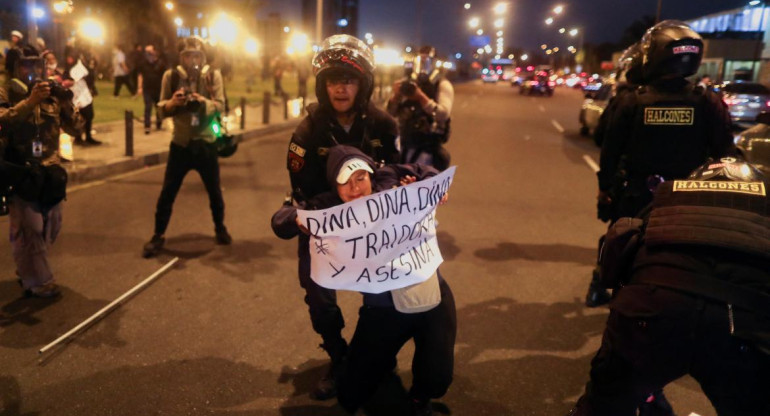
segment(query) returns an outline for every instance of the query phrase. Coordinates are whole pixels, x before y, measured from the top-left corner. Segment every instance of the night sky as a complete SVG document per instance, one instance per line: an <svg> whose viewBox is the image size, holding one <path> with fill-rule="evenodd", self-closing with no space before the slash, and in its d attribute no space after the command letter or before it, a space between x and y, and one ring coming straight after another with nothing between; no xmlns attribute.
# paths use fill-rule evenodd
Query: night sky
<svg viewBox="0 0 770 416"><path fill-rule="evenodd" d="M619 40L624 29L633 21L645 15L656 15L658 0L507 0L508 8L505 30L505 45L535 50L541 43L558 44L564 47L571 43L565 36L558 33L559 27L585 27L585 41L593 43L608 41L615 42ZM360 0L360 16L359 37L368 32L373 33L376 40L388 47L402 47L408 44L429 43L435 45L441 54L469 51L468 40L472 34L467 24L470 17L476 16L491 23L493 15L492 7L499 2L495 0L468 0L472 5L471 10L463 10L464 0ZM747 5L748 0L663 0L662 18L684 20ZM269 0L262 13L278 11L288 20L300 21L300 0ZM544 22L550 11L557 3L566 6L562 16L551 26L546 26ZM422 30L417 30L418 22L422 24ZM492 31L491 27L485 30L486 34Z"/></svg>

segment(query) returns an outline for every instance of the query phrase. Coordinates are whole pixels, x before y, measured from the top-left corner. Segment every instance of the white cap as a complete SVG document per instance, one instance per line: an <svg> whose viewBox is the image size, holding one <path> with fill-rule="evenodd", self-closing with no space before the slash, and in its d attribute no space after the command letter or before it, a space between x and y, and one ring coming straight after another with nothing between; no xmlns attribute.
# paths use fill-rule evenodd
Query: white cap
<svg viewBox="0 0 770 416"><path fill-rule="evenodd" d="M11 33L12 38L14 36L15 36L19 38L19 39L23 39L24 36L23 35L20 31L16 30L13 30Z"/></svg>
<svg viewBox="0 0 770 416"><path fill-rule="evenodd" d="M347 183L351 175L358 170L362 170L366 171L370 173L374 173L372 169L369 164L365 161L359 158L354 158L347 160L340 170L335 181L339 184L343 184Z"/></svg>

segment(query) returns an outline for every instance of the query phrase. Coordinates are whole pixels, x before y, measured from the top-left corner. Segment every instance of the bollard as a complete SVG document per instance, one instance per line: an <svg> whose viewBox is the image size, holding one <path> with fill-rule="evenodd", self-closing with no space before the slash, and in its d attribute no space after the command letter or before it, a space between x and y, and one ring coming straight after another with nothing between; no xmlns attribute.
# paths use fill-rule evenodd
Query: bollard
<svg viewBox="0 0 770 416"><path fill-rule="evenodd" d="M132 157L134 156L133 129L133 112L130 110L126 110L125 113L125 156Z"/></svg>
<svg viewBox="0 0 770 416"><path fill-rule="evenodd" d="M240 124L240 129L243 130L245 129L245 115L246 117L245 111L246 105L246 101L245 97L241 97L240 102L241 115Z"/></svg>
<svg viewBox="0 0 770 416"><path fill-rule="evenodd" d="M284 120L288 120L289 117L288 104L289 99L287 94L284 93L283 96L283 102L284 116Z"/></svg>
<svg viewBox="0 0 770 416"><path fill-rule="evenodd" d="M267 92L264 92L263 105L263 124L269 124L270 116L271 96L270 92L265 91Z"/></svg>

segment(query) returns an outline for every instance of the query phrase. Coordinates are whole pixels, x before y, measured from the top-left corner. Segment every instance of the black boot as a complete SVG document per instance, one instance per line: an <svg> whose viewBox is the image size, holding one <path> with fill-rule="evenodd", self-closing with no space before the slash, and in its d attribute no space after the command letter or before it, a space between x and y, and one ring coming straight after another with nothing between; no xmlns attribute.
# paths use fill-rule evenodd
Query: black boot
<svg viewBox="0 0 770 416"><path fill-rule="evenodd" d="M336 381L341 374L343 367L343 363L347 353L347 343L343 338L338 336L331 340L325 339L325 343L318 345L329 354L331 361L330 367L326 373L317 384L315 389L311 394L312 399L321 401L330 399L336 397L337 391L337 385Z"/></svg>
<svg viewBox="0 0 770 416"><path fill-rule="evenodd" d="M426 400L410 399L411 405L412 416L433 416L434 414L430 399Z"/></svg>
<svg viewBox="0 0 770 416"><path fill-rule="evenodd" d="M220 225L215 227L215 239L217 244L222 245L230 245L232 242L232 238L228 232L226 227L224 225Z"/></svg>
<svg viewBox="0 0 770 416"><path fill-rule="evenodd" d="M156 256L162 248L165 242L165 238L161 235L154 234L149 242L144 245L142 255L144 258L148 258Z"/></svg>
<svg viewBox="0 0 770 416"><path fill-rule="evenodd" d="M586 307L597 307L609 303L611 296L609 292L601 283L599 271L597 267L593 272L592 279L587 292L585 303Z"/></svg>

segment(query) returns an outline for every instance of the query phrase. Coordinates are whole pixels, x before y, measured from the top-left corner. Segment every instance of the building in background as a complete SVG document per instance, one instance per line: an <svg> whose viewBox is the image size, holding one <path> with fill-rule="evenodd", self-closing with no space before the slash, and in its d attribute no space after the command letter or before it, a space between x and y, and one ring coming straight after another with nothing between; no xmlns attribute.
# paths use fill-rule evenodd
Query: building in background
<svg viewBox="0 0 770 416"><path fill-rule="evenodd" d="M770 85L770 49L768 45L770 34L767 29L770 24L770 9L765 1L758 1L756 5L743 8L733 9L685 21L704 38L704 57L697 76L709 75L713 80L733 81L738 80L757 81Z"/></svg>

